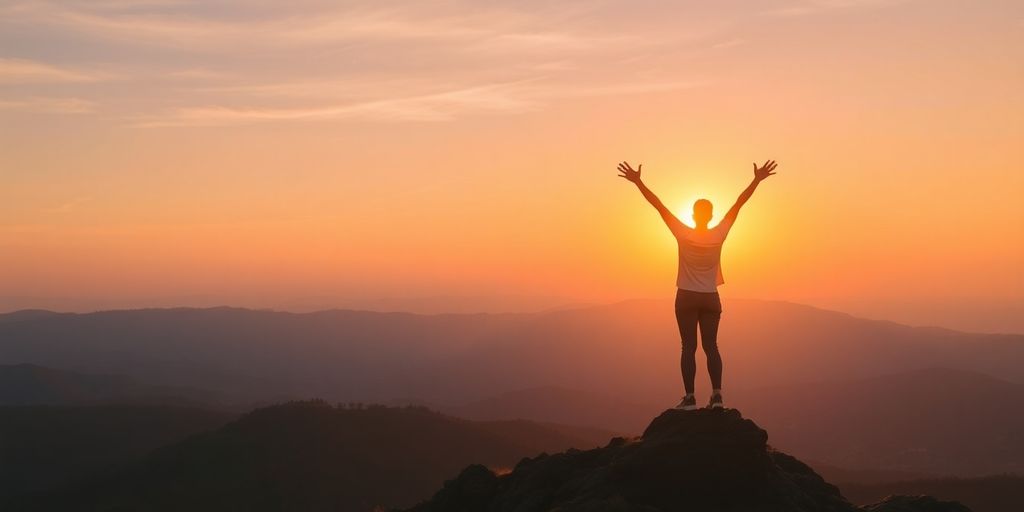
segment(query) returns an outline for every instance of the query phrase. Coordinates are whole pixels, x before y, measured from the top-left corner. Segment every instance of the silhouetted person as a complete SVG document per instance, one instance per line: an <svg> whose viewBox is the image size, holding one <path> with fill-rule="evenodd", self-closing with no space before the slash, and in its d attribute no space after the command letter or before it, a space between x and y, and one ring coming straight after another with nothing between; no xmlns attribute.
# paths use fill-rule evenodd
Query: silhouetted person
<svg viewBox="0 0 1024 512"><path fill-rule="evenodd" d="M675 312L682 343L680 367L686 394L676 407L686 410L696 409L696 401L693 393L696 368L695 358L698 327L700 334L702 347L706 355L708 370L713 389L709 403L710 408L723 408L722 388L722 361L717 344L717 333L722 310L717 286L724 283L720 261L722 246L741 208L752 195L760 182L775 173L776 163L770 159L761 166L753 165L754 178L722 220L715 227L708 227L712 217L712 203L706 199L698 199L693 206L693 217L696 227L692 228L681 222L641 180L642 164L635 170L625 161L618 165L619 176L635 183L644 196L658 211L678 242L678 267Z"/></svg>

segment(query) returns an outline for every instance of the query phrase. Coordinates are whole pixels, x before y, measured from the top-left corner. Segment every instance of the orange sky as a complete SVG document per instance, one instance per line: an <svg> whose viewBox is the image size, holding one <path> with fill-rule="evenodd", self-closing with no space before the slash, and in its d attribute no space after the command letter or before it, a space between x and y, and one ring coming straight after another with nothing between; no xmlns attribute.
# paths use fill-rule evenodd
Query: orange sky
<svg viewBox="0 0 1024 512"><path fill-rule="evenodd" d="M464 310L533 308L673 294L675 242L640 194L613 171L618 160L643 163L647 184L682 215L697 197L709 197L721 215L750 180L750 161L773 158L781 165L745 208L725 247L723 295L805 302L870 317L975 330L1024 332L1024 210L1021 142L1024 136L1024 6L1017 2L812 1L802 2L603 2L415 2L355 2L340 10L329 2L254 2L242 12L235 3L144 0L89 2L0 2L0 308L95 309L117 307L224 304L299 309L334 306Z"/></svg>

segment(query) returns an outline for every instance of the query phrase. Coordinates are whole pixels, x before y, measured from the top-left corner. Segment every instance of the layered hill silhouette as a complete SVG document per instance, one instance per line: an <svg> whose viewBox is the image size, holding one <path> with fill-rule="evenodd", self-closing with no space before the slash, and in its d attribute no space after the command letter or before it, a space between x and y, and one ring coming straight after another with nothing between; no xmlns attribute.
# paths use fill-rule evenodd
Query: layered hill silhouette
<svg viewBox="0 0 1024 512"><path fill-rule="evenodd" d="M773 445L808 461L821 462L847 470L869 470L882 468L904 476L945 475L977 476L998 473L1024 474L1024 391L1023 386L977 373L946 368L929 368L870 378L824 381L728 391L727 401L773 433ZM547 387L526 389L443 409L461 416L478 419L518 418L609 426L621 432L639 432L650 417L664 408L664 404L640 404L596 393Z"/></svg>
<svg viewBox="0 0 1024 512"><path fill-rule="evenodd" d="M333 401L381 401L396 396L412 396L416 388L412 381L426 378L424 367L445 359L524 320L522 315L421 315L340 310L300 314L221 307L206 309L177 308L113 311L79 314L32 311L0 315L0 364L31 364L91 374L121 375L157 386L194 387L216 393L218 399L232 403L271 402L318 395Z"/></svg>
<svg viewBox="0 0 1024 512"><path fill-rule="evenodd" d="M0 386L3 403L105 403L112 397L168 395L167 390L187 390L185 403L195 403L195 397L240 408L240 404L271 403L318 395L335 402L425 403L455 415L479 419L522 419L582 425L631 434L639 433L651 416L679 399L678 338L670 305L657 301L630 301L625 303L532 314L425 315L344 311L299 314L226 308L113 311L89 314L67 314L33 311L0 315L0 364L30 363L79 372L54 374L35 367L14 367L36 375L35 386ZM1024 439L1014 434L1024 422L1021 387L1024 382L1024 336L974 334L857 319L843 314L787 303L737 300L725 302L731 320L721 333L728 401L771 430L779 448L807 459L855 470L889 468L915 473L973 475L1021 471ZM698 379L698 393L706 397L705 379ZM91 380L90 374L118 375Z"/></svg>
<svg viewBox="0 0 1024 512"><path fill-rule="evenodd" d="M664 408L664 404L638 403L618 396L557 386L539 386L504 393L460 404L428 404L432 408L464 418L484 420L525 419L570 424L597 426L623 433L634 434L640 432L652 416Z"/></svg>
<svg viewBox="0 0 1024 512"><path fill-rule="evenodd" d="M482 465L470 465L428 500L412 508L408 512L505 511L531 512L556 511L659 512L663 511L724 512L740 511L837 512L869 511L882 512L967 512L963 505L923 496L895 496L862 508L855 507L809 467L791 456L769 448L766 432L735 410L703 410L695 411L668 410L653 420L640 438L616 438L602 448L540 455L520 461L511 472L499 474Z"/></svg>
<svg viewBox="0 0 1024 512"><path fill-rule="evenodd" d="M863 503L877 501L888 495L937 495L969 505L973 512L1018 512L1024 509L1024 477L1012 475L994 475L985 477L971 478L934 478L877 482L837 482L844 495L853 501Z"/></svg>
<svg viewBox="0 0 1024 512"><path fill-rule="evenodd" d="M454 418L421 408L391 408L380 406L333 406L321 401L305 401L257 409L224 426L170 444L137 461L53 491L12 498L0 505L1 510L164 510L221 511L225 510L370 511L377 506L409 506L427 497L449 475L476 461L497 468L510 466L523 457L546 451L598 446L608 439L608 432L520 421L476 422ZM122 428L110 435L131 435L132 429Z"/></svg>
<svg viewBox="0 0 1024 512"><path fill-rule="evenodd" d="M773 433L773 445L811 460L822 461L847 469L885 468L889 470L944 475L979 476L997 473L1024 473L1024 386L977 373L945 368L930 368L871 378L768 387L734 395L733 404Z"/></svg>
<svg viewBox="0 0 1024 512"><path fill-rule="evenodd" d="M0 365L0 406L21 405L70 405L125 404L204 405L209 407L216 405L209 392L186 387L162 386L152 386L122 375L96 375L44 367L33 364L24 363L11 365Z"/></svg>
<svg viewBox="0 0 1024 512"><path fill-rule="evenodd" d="M340 310L303 314L225 308L137 310L76 314L16 314L0 316L0 364L28 363L89 373L124 375L154 385L195 387L221 393L226 401L247 402L318 396L334 401L385 401L408 396L434 403L460 403L536 386L556 386L625 397L650 397L654 403L673 400L678 387L677 353L679 342L670 302L642 300L609 305L531 314L471 314L425 315ZM1024 336L973 334L858 319L839 313L786 303L727 299L725 306L730 320L720 335L730 389L826 380L868 378L922 368L941 367L984 373L1016 384L1024 384Z"/></svg>
<svg viewBox="0 0 1024 512"><path fill-rule="evenodd" d="M103 405L95 406L0 406L0 499L17 494L46 491L87 478L115 471L120 465L137 460L158 448L181 440L195 434L222 426L233 418L231 414L188 407L146 405Z"/></svg>
<svg viewBox="0 0 1024 512"><path fill-rule="evenodd" d="M942 367L987 374L1017 384L1024 383L1024 336L972 334L932 328L917 328L856 318L848 315L782 302L727 300L723 304L729 318L720 331L719 344L726 363L726 379L729 389L753 389L765 386L877 377L911 370ZM641 397L659 402L678 400L679 383L678 366L679 339L671 304L657 301L629 301L620 304L565 311L536 316L532 321L487 343L481 343L447 361L432 387L438 394L456 397L461 382L481 383L472 389L490 395L542 385L555 385L622 397L633 402ZM708 392L705 379L697 379L697 393ZM698 367L703 367L703 354L698 352Z"/></svg>
<svg viewBox="0 0 1024 512"><path fill-rule="evenodd" d="M340 408L321 401L306 401L258 409L226 425L160 448L138 461L105 470L52 491L0 498L2 510L211 510L367 511L413 506L412 511L645 511L794 511L965 512L963 506L926 497L897 497L858 509L807 465L767 445L767 433L735 410L665 411L638 438L608 437L606 433L519 421L480 422L457 419L421 408L352 405ZM133 432L133 428L115 428L107 436ZM155 414L151 421L167 420ZM442 484L444 477L459 476ZM48 408L57 410L90 408Z"/></svg>

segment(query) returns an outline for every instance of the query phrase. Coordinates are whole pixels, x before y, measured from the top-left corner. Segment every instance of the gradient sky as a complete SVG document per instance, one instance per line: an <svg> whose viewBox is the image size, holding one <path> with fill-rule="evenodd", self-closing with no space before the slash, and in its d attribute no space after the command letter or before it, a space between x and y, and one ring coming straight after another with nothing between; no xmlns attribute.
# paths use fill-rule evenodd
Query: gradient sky
<svg viewBox="0 0 1024 512"><path fill-rule="evenodd" d="M710 198L721 215L751 178L750 161L773 158L781 165L745 208L725 247L723 296L790 300L896 321L986 331L1024 331L1024 3L1006 2L845 0L737 2L454 1L392 2L100 0L47 2L0 1L0 308L96 309L122 307L225 304L298 310L334 306L433 310L534 309L572 303L673 296L675 243L653 209L613 170L619 160L642 163L648 185L682 215L698 197Z"/></svg>

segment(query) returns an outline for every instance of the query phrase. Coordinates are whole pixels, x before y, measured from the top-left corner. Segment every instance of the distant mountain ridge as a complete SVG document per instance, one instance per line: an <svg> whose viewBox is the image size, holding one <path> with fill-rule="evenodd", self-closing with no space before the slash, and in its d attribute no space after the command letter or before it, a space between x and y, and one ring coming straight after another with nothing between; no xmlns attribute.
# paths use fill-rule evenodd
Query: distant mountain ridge
<svg viewBox="0 0 1024 512"><path fill-rule="evenodd" d="M979 475L1010 472L1024 475L1024 386L979 373L947 368L925 368L876 377L768 387L734 396L733 404L772 430L776 445L787 450L798 450L802 456L850 469L871 468L938 474Z"/></svg>
<svg viewBox="0 0 1024 512"><path fill-rule="evenodd" d="M622 396L654 396L660 401L675 393L679 381L673 353L678 351L678 336L669 301L629 301L617 304L540 313L423 315L339 310L305 314L225 308L203 309L152 309L38 316L11 321L0 314L0 364L29 363L90 373L121 374L157 385L194 387L224 393L226 399L240 402L320 395L335 401L381 401L414 396L434 403L466 402L534 386L558 386ZM914 328L797 305L766 301L728 300L720 342L726 361L729 387L760 387L782 383L878 376L907 370L938 366L986 373L1012 382L1024 383L1024 335L971 334L932 328Z"/></svg>
<svg viewBox="0 0 1024 512"><path fill-rule="evenodd" d="M6 313L0 313L0 322L10 322L26 320L32 320L64 314L75 314L73 313L63 313L42 309L24 309Z"/></svg>
<svg viewBox="0 0 1024 512"><path fill-rule="evenodd" d="M274 402L319 395L333 402L390 402L402 397L472 418L528 419L635 433L653 413L679 400L678 339L670 302L630 301L618 304L532 314L425 315L344 311L298 314L230 308L111 311L91 314L28 314L0 321L0 364L29 363L90 374L122 375L148 389L197 389L230 405ZM1024 380L1024 335L981 335L863 320L846 315L788 303L728 300L720 343L725 356L726 402L772 430L780 447L800 456L854 470L870 470L883 466L910 472L974 475L998 471L1018 471L1022 442L1013 432L1021 422L1016 391ZM702 360L697 391L703 401L707 393ZM834 432L830 440L814 433Z"/></svg>
<svg viewBox="0 0 1024 512"><path fill-rule="evenodd" d="M40 493L0 496L0 505L5 511L82 510L220 511L225 510L273 511L286 510L367 512L412 506L415 512L453 512L495 510L542 511L546 510L648 512L676 510L707 511L859 511L839 491L798 460L768 447L766 433L734 410L666 411L650 424L640 438L608 438L597 432L557 429L522 421L480 422L463 420L416 407L353 406L339 407L315 400L260 408L227 424L157 449L147 456ZM878 512L967 512L962 505L931 498L892 498L861 509ZM444 478L458 474L457 478L441 484Z"/></svg>
<svg viewBox="0 0 1024 512"><path fill-rule="evenodd" d="M22 363L13 365L0 365L0 406L21 405L42 405L153 404L200 405L210 406L215 404L215 399L210 392L183 387L163 386L151 386L121 375L95 375L43 367L35 364Z"/></svg>
<svg viewBox="0 0 1024 512"><path fill-rule="evenodd" d="M1018 512L1024 509L1024 476L1012 475L994 475L986 477L970 478L927 478L867 483L835 481L846 497L858 502L871 502L893 494L918 495L923 494L940 495L947 499L955 500L969 506L973 512Z"/></svg>
<svg viewBox="0 0 1024 512"><path fill-rule="evenodd" d="M313 510L372 511L377 505L409 506L429 495L446 477L469 463L482 462L497 468L511 466L523 457L542 452L597 446L607 440L607 433L586 429L548 426L524 421L476 422L455 418L420 408L392 408L380 406L336 407L321 401L303 401L257 409L222 427L176 442L113 472L51 492L12 499L0 505L5 511L34 510L180 510L203 511L242 510Z"/></svg>
<svg viewBox="0 0 1024 512"><path fill-rule="evenodd" d="M470 419L485 420L522 418L538 421L549 421L567 424L602 426L624 433L637 432L651 415L661 409L658 405L634 403L619 398L557 386L542 386L508 392L458 405L432 406L445 412Z"/></svg>
<svg viewBox="0 0 1024 512"><path fill-rule="evenodd" d="M878 377L769 386L764 388L726 391L727 403L772 431L775 446L806 459L823 462L850 471L884 468L908 476L926 474L982 475L1006 472L1024 474L1024 413L1024 386L972 372L941 368L927 368ZM531 388L445 409L453 413L479 419L523 418L540 421L573 421L580 424L613 426L621 432L638 432L636 425L670 403L637 403L579 390Z"/></svg>
<svg viewBox="0 0 1024 512"><path fill-rule="evenodd" d="M0 510L6 510L2 503L5 497L32 492L43 492L115 470L118 466L137 459L160 447L200 432L222 426L233 418L233 414L190 407L163 405L118 405L64 406L47 405L43 406L0 406Z"/></svg>

